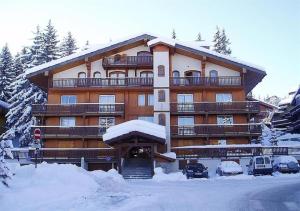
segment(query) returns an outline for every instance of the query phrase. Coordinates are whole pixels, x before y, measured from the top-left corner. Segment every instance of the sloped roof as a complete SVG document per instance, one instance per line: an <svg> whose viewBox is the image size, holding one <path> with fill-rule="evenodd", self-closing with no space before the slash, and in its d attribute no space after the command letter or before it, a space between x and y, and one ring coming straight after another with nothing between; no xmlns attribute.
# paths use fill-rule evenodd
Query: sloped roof
<svg viewBox="0 0 300 211"><path fill-rule="evenodd" d="M184 42L172 39L165 38L149 33L142 33L137 35L132 36L113 42L104 45L100 45L94 46L88 49L47 63L34 67L30 69L26 70L27 77L29 78L40 74L47 71L50 71L61 66L75 62L90 57L116 49L128 45L141 41L151 41L147 43L151 45L157 43L165 43L172 46L176 49L176 48L190 52L196 55L204 56L215 59L219 61L234 65L248 70L245 76L245 86L247 92L251 91L263 78L266 74L264 68L238 59L230 56L221 54L214 51L201 46L197 43L188 42Z"/></svg>

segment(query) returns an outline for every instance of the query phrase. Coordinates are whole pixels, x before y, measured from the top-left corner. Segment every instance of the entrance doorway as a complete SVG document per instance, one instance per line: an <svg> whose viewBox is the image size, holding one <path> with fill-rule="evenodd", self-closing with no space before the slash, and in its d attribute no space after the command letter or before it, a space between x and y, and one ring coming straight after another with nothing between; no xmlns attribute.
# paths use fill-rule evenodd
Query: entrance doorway
<svg viewBox="0 0 300 211"><path fill-rule="evenodd" d="M151 159L151 147L132 147L127 154L127 158L130 159L136 158L139 159L139 158L142 159Z"/></svg>

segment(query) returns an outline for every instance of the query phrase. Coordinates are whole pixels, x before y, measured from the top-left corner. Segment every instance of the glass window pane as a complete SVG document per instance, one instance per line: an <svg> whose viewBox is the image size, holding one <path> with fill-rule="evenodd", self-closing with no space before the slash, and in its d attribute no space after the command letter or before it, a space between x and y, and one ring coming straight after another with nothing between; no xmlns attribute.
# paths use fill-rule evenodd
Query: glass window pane
<svg viewBox="0 0 300 211"><path fill-rule="evenodd" d="M154 95L152 94L148 94L148 106L153 106L154 104Z"/></svg>
<svg viewBox="0 0 300 211"><path fill-rule="evenodd" d="M216 94L216 102L232 102L232 94L230 93L220 93Z"/></svg>
<svg viewBox="0 0 300 211"><path fill-rule="evenodd" d="M61 97L61 104L76 104L77 102L77 96L71 95L64 95L62 96Z"/></svg>
<svg viewBox="0 0 300 211"><path fill-rule="evenodd" d="M75 126L75 117L61 117L60 120L60 126L65 127L71 127Z"/></svg>
<svg viewBox="0 0 300 211"><path fill-rule="evenodd" d="M100 95L99 99L99 103L104 104L114 104L115 102L115 95Z"/></svg>
<svg viewBox="0 0 300 211"><path fill-rule="evenodd" d="M193 103L193 94L178 94L177 97L177 102L180 103Z"/></svg>
<svg viewBox="0 0 300 211"><path fill-rule="evenodd" d="M141 94L139 95L138 96L138 106L145 106L145 94Z"/></svg>
<svg viewBox="0 0 300 211"><path fill-rule="evenodd" d="M154 121L154 117L152 116L140 116L139 115L138 120L142 120L147 121L153 123Z"/></svg>
<svg viewBox="0 0 300 211"><path fill-rule="evenodd" d="M227 115L229 116L217 116L217 124L220 125L232 125L233 123L233 116L231 115Z"/></svg>
<svg viewBox="0 0 300 211"><path fill-rule="evenodd" d="M178 117L178 125L181 126L190 126L194 125L194 117Z"/></svg>

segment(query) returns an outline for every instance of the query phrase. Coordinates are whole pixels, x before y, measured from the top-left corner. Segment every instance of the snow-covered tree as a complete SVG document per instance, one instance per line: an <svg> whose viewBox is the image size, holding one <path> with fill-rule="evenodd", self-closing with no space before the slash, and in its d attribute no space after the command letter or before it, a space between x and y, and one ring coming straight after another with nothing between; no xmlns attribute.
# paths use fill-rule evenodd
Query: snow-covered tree
<svg viewBox="0 0 300 211"><path fill-rule="evenodd" d="M59 50L58 45L59 41L57 37L57 32L53 25L52 24L50 19L43 33L43 57L45 60L45 62L48 62L56 59L59 58Z"/></svg>
<svg viewBox="0 0 300 211"><path fill-rule="evenodd" d="M85 44L82 48L81 50L84 51L82 50L87 50L88 49L90 44L89 45L89 40L87 40Z"/></svg>
<svg viewBox="0 0 300 211"><path fill-rule="evenodd" d="M45 46L45 41L43 35L44 34L40 31L40 27L38 25L36 28L36 32L34 32L33 44L32 45L30 48L30 52L31 51L29 55L30 55L31 63L30 61L29 67L33 67L44 63L46 62L46 57L44 51L46 51ZM25 50L24 48L23 50Z"/></svg>
<svg viewBox="0 0 300 211"><path fill-rule="evenodd" d="M174 28L172 31L172 39L176 39L176 33Z"/></svg>
<svg viewBox="0 0 300 211"><path fill-rule="evenodd" d="M214 42L213 48L214 50L215 51L222 54L229 55L231 54L231 50L229 46L231 44L229 39L228 39L224 29L220 30L220 29L217 25L217 30L214 36L213 42Z"/></svg>
<svg viewBox="0 0 300 211"><path fill-rule="evenodd" d="M7 101L10 97L10 93L9 86L12 82L15 79L16 75L15 71L13 67L13 58L7 45L7 43L2 49L0 56L0 100Z"/></svg>
<svg viewBox="0 0 300 211"><path fill-rule="evenodd" d="M76 45L76 41L73 37L71 33L72 32L68 32L67 36L64 38L60 47L60 53L61 57L67 56L72 54L75 53L78 48Z"/></svg>
<svg viewBox="0 0 300 211"><path fill-rule="evenodd" d="M12 145L10 140L4 139L3 140L0 136L0 180L4 185L8 186L8 178L9 180L12 176L11 172L5 160L5 157L13 158L11 151Z"/></svg>
<svg viewBox="0 0 300 211"><path fill-rule="evenodd" d="M197 35L196 41L203 41L202 38L200 31Z"/></svg>

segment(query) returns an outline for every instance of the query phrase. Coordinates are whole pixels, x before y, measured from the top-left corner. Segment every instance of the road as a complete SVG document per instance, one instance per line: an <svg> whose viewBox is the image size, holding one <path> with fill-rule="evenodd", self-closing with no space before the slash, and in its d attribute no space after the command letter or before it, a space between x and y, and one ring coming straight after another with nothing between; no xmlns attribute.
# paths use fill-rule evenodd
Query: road
<svg viewBox="0 0 300 211"><path fill-rule="evenodd" d="M279 186L267 189L263 191L251 193L244 196L242 201L239 205L237 211L300 211L300 179L298 183Z"/></svg>

